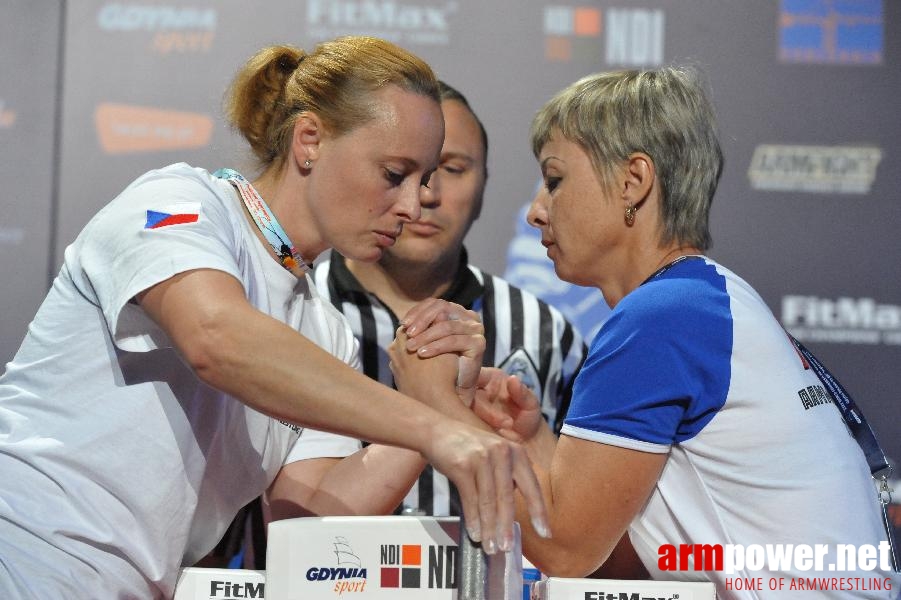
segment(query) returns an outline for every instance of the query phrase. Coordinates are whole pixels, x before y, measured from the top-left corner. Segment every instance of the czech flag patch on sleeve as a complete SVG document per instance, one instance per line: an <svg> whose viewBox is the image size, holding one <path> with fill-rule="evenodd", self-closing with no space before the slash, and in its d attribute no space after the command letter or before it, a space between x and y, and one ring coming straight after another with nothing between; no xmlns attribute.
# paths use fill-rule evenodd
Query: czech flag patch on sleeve
<svg viewBox="0 0 901 600"><path fill-rule="evenodd" d="M146 222L143 229L157 229L173 225L198 222L200 214L200 203L181 203L158 210L146 210Z"/></svg>

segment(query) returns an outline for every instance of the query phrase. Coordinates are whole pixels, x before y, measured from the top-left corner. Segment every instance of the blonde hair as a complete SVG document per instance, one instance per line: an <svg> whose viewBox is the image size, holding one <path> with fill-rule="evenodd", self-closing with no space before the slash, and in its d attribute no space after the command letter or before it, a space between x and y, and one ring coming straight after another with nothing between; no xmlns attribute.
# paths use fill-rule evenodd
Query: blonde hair
<svg viewBox="0 0 901 600"><path fill-rule="evenodd" d="M586 151L602 181L609 183L612 169L635 152L646 153L653 160L661 186L662 244L675 241L704 250L710 248L709 211L723 166L723 158L716 132L714 111L696 70L688 67L665 67L655 70L641 71L634 70L595 74L582 78L555 95L534 117L531 129L532 148L537 158L555 128L567 139L579 145Z"/></svg>
<svg viewBox="0 0 901 600"><path fill-rule="evenodd" d="M305 111L313 112L319 117L331 135L340 136L374 118L371 94L388 85L395 85L405 90L440 101L436 77L428 64L413 54L385 40L363 36L347 36L319 44L310 55L296 47L284 45L267 47L257 52L236 75L226 95L225 112L227 120L248 142L261 167L266 168L284 159L290 146L293 127L298 114Z"/></svg>

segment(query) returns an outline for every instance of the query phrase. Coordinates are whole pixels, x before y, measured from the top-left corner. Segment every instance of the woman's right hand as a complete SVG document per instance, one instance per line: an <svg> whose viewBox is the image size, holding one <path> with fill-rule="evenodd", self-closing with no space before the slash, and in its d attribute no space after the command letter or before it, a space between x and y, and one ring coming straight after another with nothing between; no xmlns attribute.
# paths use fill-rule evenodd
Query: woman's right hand
<svg viewBox="0 0 901 600"><path fill-rule="evenodd" d="M481 541L485 553L492 554L498 550L508 551L513 549L515 512L514 487L518 488L527 507L533 528L543 537L550 537L547 512L539 484L524 449L518 444L486 431L482 431L459 422L454 422L452 427L441 425L424 455L433 465L453 482L459 491L468 535L475 542Z"/></svg>

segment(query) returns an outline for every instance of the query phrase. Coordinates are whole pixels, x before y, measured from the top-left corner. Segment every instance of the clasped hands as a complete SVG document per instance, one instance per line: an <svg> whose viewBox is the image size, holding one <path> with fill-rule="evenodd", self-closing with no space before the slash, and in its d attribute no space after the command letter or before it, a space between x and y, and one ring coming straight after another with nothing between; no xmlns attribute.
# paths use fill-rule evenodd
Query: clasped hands
<svg viewBox="0 0 901 600"><path fill-rule="evenodd" d="M544 422L538 398L516 377L496 368L481 367L485 347L484 329L478 314L459 305L439 299L429 299L415 306L405 317L389 350L390 364L398 388L428 403L439 411L454 413L447 408L435 405L435 390L453 385L460 402L494 431L513 441L523 443L534 437Z"/></svg>
<svg viewBox="0 0 901 600"><path fill-rule="evenodd" d="M496 369L482 369L481 363L485 348L484 328L476 313L444 300L429 299L411 309L405 316L389 349L390 364L398 390L420 400L439 412L454 419L445 436L438 436L424 453L428 460L455 483L460 493L468 535L488 553L513 549L514 485L521 493L534 529L547 538L550 534L543 497L524 447L519 443L528 439L542 422L537 400L521 383Z"/></svg>

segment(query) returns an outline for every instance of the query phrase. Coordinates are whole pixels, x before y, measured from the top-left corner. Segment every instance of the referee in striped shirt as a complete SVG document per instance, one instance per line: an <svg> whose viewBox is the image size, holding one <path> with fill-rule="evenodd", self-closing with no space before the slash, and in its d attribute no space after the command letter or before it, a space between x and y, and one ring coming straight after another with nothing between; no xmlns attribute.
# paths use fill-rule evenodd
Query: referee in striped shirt
<svg viewBox="0 0 901 600"><path fill-rule="evenodd" d="M351 262L334 252L315 268L314 279L320 294L331 302L347 317L360 343L363 368L367 376L393 386L385 349L392 342L401 317L418 302L435 296L460 304L481 314L487 342L484 365L499 367L520 377L542 401L542 410L550 426L558 431L566 412L573 381L587 350L580 335L558 310L526 292L469 264L463 240L480 212L487 175L487 137L485 129L462 94L441 81L442 110L445 121L445 138L439 165L422 196L422 217L406 226L394 246L386 248L379 263ZM427 466L397 513L440 516L462 514L458 495L444 476ZM385 178L399 175L388 164Z"/></svg>

